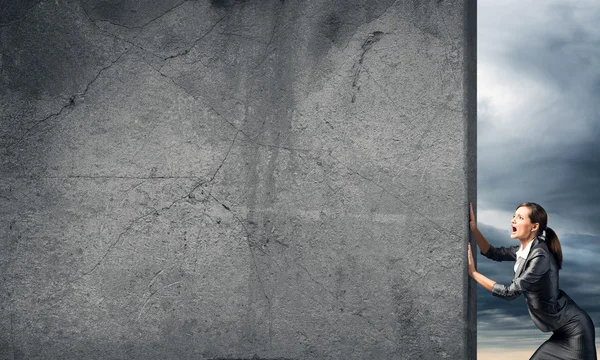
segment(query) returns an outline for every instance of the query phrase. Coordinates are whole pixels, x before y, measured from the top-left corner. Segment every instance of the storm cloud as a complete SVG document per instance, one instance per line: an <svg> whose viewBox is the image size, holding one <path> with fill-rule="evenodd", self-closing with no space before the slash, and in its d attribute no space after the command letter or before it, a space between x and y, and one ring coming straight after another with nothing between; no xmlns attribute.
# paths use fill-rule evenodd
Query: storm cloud
<svg viewBox="0 0 600 360"><path fill-rule="evenodd" d="M600 25L600 3L593 1L566 2L478 1L478 225L493 246L511 246L519 243L509 237L510 221L517 205L525 200L540 203L549 212L549 225L558 233L563 249L564 261L560 276L560 287L590 314L597 328L600 324L600 256L600 147L597 142L600 137ZM478 292L478 340L480 348L511 344L535 349L551 335L538 331L529 317L523 296L510 302L494 297L480 286ZM478 255L478 271L495 281L509 285L512 278L514 263L498 263Z"/></svg>

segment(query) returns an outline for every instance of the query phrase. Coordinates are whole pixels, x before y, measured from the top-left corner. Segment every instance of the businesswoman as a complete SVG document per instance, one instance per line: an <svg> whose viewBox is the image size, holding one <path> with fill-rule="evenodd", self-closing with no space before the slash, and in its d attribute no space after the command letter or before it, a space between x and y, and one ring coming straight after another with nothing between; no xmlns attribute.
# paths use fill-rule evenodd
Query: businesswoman
<svg viewBox="0 0 600 360"><path fill-rule="evenodd" d="M473 211L470 204L470 227L482 254L490 259L497 261L515 261L515 275L510 285L503 285L495 282L476 271L470 245L468 245L468 253L469 275L495 296L508 300L512 300L524 293L531 319L542 332L553 332L552 336L540 346L530 359L596 360L595 335L594 325L588 314L584 311L563 291L559 289L559 270L562 264L562 252L559 240L554 231L547 226L548 217L546 212L539 204L527 202L518 206L511 222L512 230L510 237L521 241L519 246L493 248L477 228Z"/></svg>

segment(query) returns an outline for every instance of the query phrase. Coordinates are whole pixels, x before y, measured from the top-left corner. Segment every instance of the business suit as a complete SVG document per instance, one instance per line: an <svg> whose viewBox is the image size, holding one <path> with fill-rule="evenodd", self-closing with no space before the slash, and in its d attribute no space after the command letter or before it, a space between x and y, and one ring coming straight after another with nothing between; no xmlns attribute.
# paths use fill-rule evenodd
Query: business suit
<svg viewBox="0 0 600 360"><path fill-rule="evenodd" d="M553 333L552 337L539 347L531 359L591 359L596 360L595 333L593 322L587 313L577 306L575 302L563 291L559 289L558 265L553 254L549 249L543 236L539 236L534 239L530 250L525 261L521 262L515 272L511 285L493 284L492 295L508 300L513 300L523 292L531 318L540 331ZM518 246L494 248L491 244L489 250L483 255L495 261L516 261Z"/></svg>

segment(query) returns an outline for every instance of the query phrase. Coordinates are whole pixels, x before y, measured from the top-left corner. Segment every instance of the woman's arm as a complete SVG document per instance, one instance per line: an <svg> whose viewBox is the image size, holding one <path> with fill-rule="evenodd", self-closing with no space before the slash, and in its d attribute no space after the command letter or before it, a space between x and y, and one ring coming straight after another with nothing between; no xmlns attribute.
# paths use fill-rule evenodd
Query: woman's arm
<svg viewBox="0 0 600 360"><path fill-rule="evenodd" d="M481 254L492 260L497 261L512 261L516 260L516 252L519 246L506 247L502 247L496 248L489 243L478 229L476 225L475 217L471 202L470 202L470 221L469 225L477 244L481 251Z"/></svg>
<svg viewBox="0 0 600 360"><path fill-rule="evenodd" d="M470 205L470 223L469 221L470 228L473 233L473 234L478 246L483 254L487 253L490 246L489 242L487 241L483 235L478 229L476 223L474 212L472 206L471 202Z"/></svg>
<svg viewBox="0 0 600 360"><path fill-rule="evenodd" d="M478 271L474 271L470 274L473 279L474 279L482 286L488 290L489 291L493 291L493 288L496 283L496 282L488 278L482 274L477 272Z"/></svg>
<svg viewBox="0 0 600 360"><path fill-rule="evenodd" d="M530 258L527 262L526 267L521 276L514 279L508 286L497 283L481 274L476 271L470 246L468 244L468 257L469 275L485 288L490 291L495 296L500 297L506 300L512 300L518 297L524 291L535 289L540 280L549 269L549 263L547 255L541 251L530 254Z"/></svg>
<svg viewBox="0 0 600 360"><path fill-rule="evenodd" d="M485 255L488 251L491 245L490 244L485 238L481 232L476 228L472 230L473 234L478 246L480 249L482 254Z"/></svg>
<svg viewBox="0 0 600 360"><path fill-rule="evenodd" d="M468 259L469 271L469 275L474 279L481 285L489 291L493 291L493 288L496 282L486 277L482 274L477 272L475 268L474 262L470 246L468 243Z"/></svg>

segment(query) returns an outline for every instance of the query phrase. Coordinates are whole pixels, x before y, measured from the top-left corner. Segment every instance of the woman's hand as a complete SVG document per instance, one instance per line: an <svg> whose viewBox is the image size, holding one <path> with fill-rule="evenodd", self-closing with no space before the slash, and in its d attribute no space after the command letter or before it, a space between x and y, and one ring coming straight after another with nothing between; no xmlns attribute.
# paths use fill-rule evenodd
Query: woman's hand
<svg viewBox="0 0 600 360"><path fill-rule="evenodd" d="M476 271L472 254L470 244L468 244L468 272L471 277L478 283L488 290L493 292L496 282L486 277L480 273Z"/></svg>
<svg viewBox="0 0 600 360"><path fill-rule="evenodd" d="M471 231L474 232L477 230L477 227L474 213L472 205L472 203L470 203L469 206L469 223Z"/></svg>
<svg viewBox="0 0 600 360"><path fill-rule="evenodd" d="M468 272L470 276L473 276L473 273L477 272L474 264L474 260L472 255L470 243L468 245Z"/></svg>

